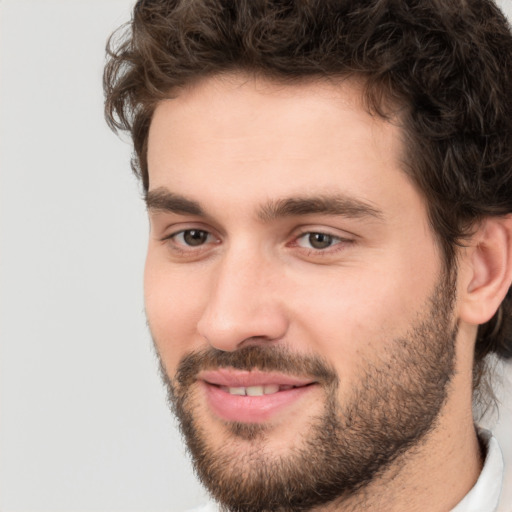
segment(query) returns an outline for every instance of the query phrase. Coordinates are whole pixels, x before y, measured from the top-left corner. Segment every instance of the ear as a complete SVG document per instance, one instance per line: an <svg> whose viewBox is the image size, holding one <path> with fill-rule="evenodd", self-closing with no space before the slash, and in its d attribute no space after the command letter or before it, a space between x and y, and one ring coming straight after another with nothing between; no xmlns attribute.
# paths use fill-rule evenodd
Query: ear
<svg viewBox="0 0 512 512"><path fill-rule="evenodd" d="M490 320L505 297L512 283L512 214L502 217L487 217L479 225L463 255L460 268L461 272L460 293L460 307L459 312L460 318L470 324L477 325L482 324Z"/></svg>

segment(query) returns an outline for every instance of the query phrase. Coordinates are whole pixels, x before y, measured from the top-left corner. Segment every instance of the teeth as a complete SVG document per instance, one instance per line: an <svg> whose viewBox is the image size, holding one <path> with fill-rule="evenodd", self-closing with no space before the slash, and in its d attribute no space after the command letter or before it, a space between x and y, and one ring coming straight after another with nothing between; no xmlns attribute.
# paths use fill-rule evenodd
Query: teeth
<svg viewBox="0 0 512 512"><path fill-rule="evenodd" d="M263 386L250 386L246 388L246 392L247 396L261 396L264 394L264 390Z"/></svg>
<svg viewBox="0 0 512 512"><path fill-rule="evenodd" d="M228 392L233 395L245 395L246 393L246 389L243 387L231 387L233 388L228 388Z"/></svg>
<svg viewBox="0 0 512 512"><path fill-rule="evenodd" d="M244 395L251 396L261 396L276 393L282 389L289 389L294 386L289 386L269 385L263 386L236 387L226 387L222 386L221 389L233 395L244 396Z"/></svg>

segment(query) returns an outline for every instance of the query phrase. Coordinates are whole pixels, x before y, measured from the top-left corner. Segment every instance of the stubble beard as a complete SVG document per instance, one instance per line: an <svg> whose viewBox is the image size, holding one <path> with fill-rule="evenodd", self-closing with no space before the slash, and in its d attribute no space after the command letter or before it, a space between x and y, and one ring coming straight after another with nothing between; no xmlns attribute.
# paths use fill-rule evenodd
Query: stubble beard
<svg viewBox="0 0 512 512"><path fill-rule="evenodd" d="M327 362L318 357L298 355L276 345L248 346L234 352L223 352L213 349L189 354L181 362L172 381L161 366L163 379L167 387L170 403L190 452L197 475L215 499L229 512L305 511L334 502L341 503L356 496L392 466L394 461L419 444L434 427L440 411L447 398L448 387L454 372L456 328L452 319L455 277L445 278L440 281L425 307L426 314L420 316L405 335L393 340L378 361L365 365L358 383L354 384L346 403L340 404L338 396L339 377ZM212 442L207 425L198 418L194 381L199 370L219 367L232 367L246 370L257 369L314 377L326 391L323 412L311 420L309 428L300 434L286 455L276 455L266 450L268 436L272 435L272 427L265 424L226 423L226 436L232 438L234 446Z"/></svg>

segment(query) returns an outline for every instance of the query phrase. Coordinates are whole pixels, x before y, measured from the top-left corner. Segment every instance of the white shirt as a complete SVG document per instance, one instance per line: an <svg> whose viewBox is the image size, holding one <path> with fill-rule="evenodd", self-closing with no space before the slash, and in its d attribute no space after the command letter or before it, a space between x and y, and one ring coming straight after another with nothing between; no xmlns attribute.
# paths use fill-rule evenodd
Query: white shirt
<svg viewBox="0 0 512 512"><path fill-rule="evenodd" d="M512 512L512 503L507 504L503 503L500 504L500 498L503 481L504 467L504 463L502 453L497 440L492 435L489 431L483 429L479 431L479 437L483 442L487 450L486 456L481 474L473 487L458 505L449 512ZM195 509L189 512L219 512L217 505L211 502L206 505Z"/></svg>
<svg viewBox="0 0 512 512"><path fill-rule="evenodd" d="M504 463L502 453L497 440L492 435L489 431L481 429L479 432L479 437L487 448L487 452L482 471L477 481L471 490L455 508L450 512L507 512L511 510L512 504L509 508L505 508L505 504L500 504L500 497L503 483Z"/></svg>

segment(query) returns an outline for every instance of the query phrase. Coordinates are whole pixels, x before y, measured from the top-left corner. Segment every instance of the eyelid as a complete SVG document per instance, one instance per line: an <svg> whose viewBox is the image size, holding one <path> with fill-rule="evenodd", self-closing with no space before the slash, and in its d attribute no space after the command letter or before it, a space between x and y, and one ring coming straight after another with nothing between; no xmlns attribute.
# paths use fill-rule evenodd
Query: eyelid
<svg viewBox="0 0 512 512"><path fill-rule="evenodd" d="M333 228L310 226L303 226L293 237L290 243L287 243L288 247L294 248L307 256L312 256L325 257L332 256L336 253L347 249L347 247L356 243L357 235L345 231L342 233ZM319 248L301 246L298 241L304 237L312 234L320 234L328 236L334 239L334 243L323 249Z"/></svg>
<svg viewBox="0 0 512 512"><path fill-rule="evenodd" d="M175 240L179 236L191 231L197 231L201 232L206 233L207 239L212 238L217 242L220 240L212 232L204 229L194 228L185 228L171 233L162 238L161 241L171 240ZM188 246L185 244L179 244L188 247L194 247L192 246ZM209 242L204 242L206 243L201 245L205 245Z"/></svg>
<svg viewBox="0 0 512 512"><path fill-rule="evenodd" d="M291 236L296 239L308 234L320 234L327 235L334 238L346 241L353 241L359 238L359 236L355 234L345 230L323 226L308 225L306 226L300 226Z"/></svg>
<svg viewBox="0 0 512 512"><path fill-rule="evenodd" d="M326 236L330 238L337 243L333 243L330 247L345 240L339 236L324 232L318 231L308 231L304 233L303 233L295 238L296 243L297 242L302 239L306 239L306 236L317 235L317 234ZM323 249L315 249L318 250L325 250Z"/></svg>
<svg viewBox="0 0 512 512"><path fill-rule="evenodd" d="M159 240L173 258L174 257L181 259L186 257L186 261L194 261L198 258L202 258L210 253L221 241L220 236L212 229L199 223L188 223L184 222L168 226L166 235L159 237ZM184 241L176 240L178 236L188 231L200 231L207 234L207 239L204 243L197 245L187 245Z"/></svg>
<svg viewBox="0 0 512 512"><path fill-rule="evenodd" d="M320 226L308 225L297 227L295 233L291 233L285 246L299 250L304 254L313 255L326 256L347 248L347 245L354 244L359 236L345 231L341 232L335 228ZM171 245L173 251L185 253L198 253L207 251L216 245L222 242L221 236L210 226L205 226L200 223L188 222L185 222L167 227L168 234L157 238L160 242ZM324 248L307 247L299 244L300 239L313 234L321 234L332 238L332 244ZM185 243L175 239L180 235L188 231L199 231L207 233L207 238L205 242L196 246ZM173 228L171 232L169 228Z"/></svg>
<svg viewBox="0 0 512 512"><path fill-rule="evenodd" d="M213 236L217 239L220 239L220 236L217 230L208 225L201 222L189 221L190 222L185 221L169 224L160 231L167 234L158 236L159 241L163 241L171 239L175 236L183 232L196 230L197 231L203 231Z"/></svg>
<svg viewBox="0 0 512 512"><path fill-rule="evenodd" d="M193 229L186 229L175 233L171 235L171 239L176 239L179 237L184 237L185 233L190 232L196 232L205 233L206 235L206 239L204 244L199 244L201 245L205 245L208 241L209 238L213 237L212 233L209 232L205 230ZM184 243L183 245L187 246L188 247L195 247Z"/></svg>

